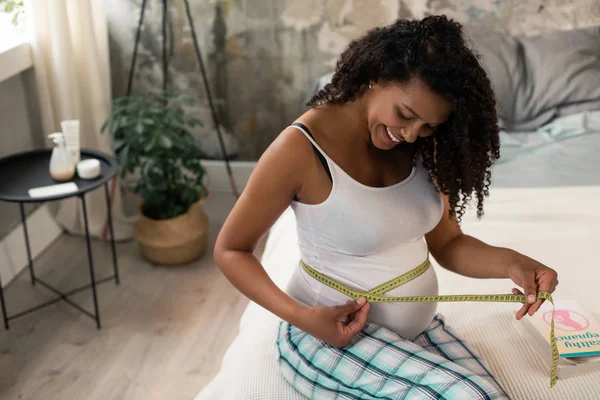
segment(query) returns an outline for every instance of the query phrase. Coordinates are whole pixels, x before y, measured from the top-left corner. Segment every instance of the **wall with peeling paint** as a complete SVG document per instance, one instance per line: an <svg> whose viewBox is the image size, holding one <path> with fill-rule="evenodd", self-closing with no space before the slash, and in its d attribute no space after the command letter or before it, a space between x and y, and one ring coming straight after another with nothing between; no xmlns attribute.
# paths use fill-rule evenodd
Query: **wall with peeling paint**
<svg viewBox="0 0 600 400"><path fill-rule="evenodd" d="M190 0L194 22L207 69L212 92L217 105L219 118L225 131L226 146L230 155L239 160L256 160L277 134L302 112L306 93L318 77L331 70L338 55L351 40L370 28L391 22L397 18L420 18L432 14L446 14L463 23L483 25L491 29L522 35L531 35L545 32L600 24L600 1L596 0L221 0ZM169 32L169 81L172 88L193 96L199 101L187 111L206 122L196 133L209 157L222 158L195 55L183 0L169 0L170 27ZM124 95L133 47L141 0L106 0L108 11L114 96ZM134 90L160 89L162 82L162 1L148 0L134 83Z"/></svg>

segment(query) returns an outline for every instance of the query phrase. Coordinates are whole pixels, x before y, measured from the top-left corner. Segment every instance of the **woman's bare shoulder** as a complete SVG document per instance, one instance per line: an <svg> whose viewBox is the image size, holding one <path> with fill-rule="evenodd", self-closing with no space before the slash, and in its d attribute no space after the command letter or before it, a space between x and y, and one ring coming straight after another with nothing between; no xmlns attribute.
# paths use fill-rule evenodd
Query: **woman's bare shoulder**
<svg viewBox="0 0 600 400"><path fill-rule="evenodd" d="M288 126L279 133L260 158L270 157L293 163L299 162L312 153L312 146L309 140L300 129L292 126Z"/></svg>

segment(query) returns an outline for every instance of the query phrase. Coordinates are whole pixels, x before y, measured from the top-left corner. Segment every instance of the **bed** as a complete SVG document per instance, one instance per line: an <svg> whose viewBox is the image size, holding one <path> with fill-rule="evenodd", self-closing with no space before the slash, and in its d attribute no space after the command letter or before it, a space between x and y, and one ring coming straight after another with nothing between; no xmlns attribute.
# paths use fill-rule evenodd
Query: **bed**
<svg viewBox="0 0 600 400"><path fill-rule="evenodd" d="M532 121L503 117L501 160L493 169L492 186L485 207L486 215L478 221L473 210L464 218L462 230L491 244L514 248L558 270L560 282L555 298L576 299L600 320L600 292L597 288L600 278L596 248L600 241L600 105L583 109L556 112L537 121L535 127L526 125ZM514 320L516 305L495 303L440 303L439 310L445 317L447 324L468 342L484 360L512 398L518 400L551 399L600 400L600 371L559 381L553 389L549 389L549 365L538 355L525 338L521 321ZM227 351L218 374L195 400L239 399L250 400L303 400L279 375L275 342L279 318L251 302L240 320L240 332ZM262 260L263 265L275 283L283 288L299 260L294 213L288 208L271 229ZM440 294L477 293L509 293L512 287L510 280L475 280L448 272L433 262L440 284ZM596 44L596 58L600 61L600 50ZM600 67L596 73L600 80ZM593 99L600 101L600 94Z"/></svg>

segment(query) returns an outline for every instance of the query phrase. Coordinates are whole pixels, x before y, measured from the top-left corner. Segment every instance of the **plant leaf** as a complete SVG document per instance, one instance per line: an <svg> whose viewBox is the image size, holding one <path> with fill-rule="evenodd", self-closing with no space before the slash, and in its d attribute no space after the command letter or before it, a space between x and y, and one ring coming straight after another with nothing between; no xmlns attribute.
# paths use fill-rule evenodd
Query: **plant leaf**
<svg viewBox="0 0 600 400"><path fill-rule="evenodd" d="M129 149L129 146L124 146L118 154L118 157L120 165L124 167L127 165Z"/></svg>
<svg viewBox="0 0 600 400"><path fill-rule="evenodd" d="M140 134L141 135L144 131L144 125L140 122L139 121L136 125L135 129L136 133Z"/></svg>
<svg viewBox="0 0 600 400"><path fill-rule="evenodd" d="M172 140L166 136L160 136L159 140L162 147L166 149L171 149L173 144Z"/></svg>
<svg viewBox="0 0 600 400"><path fill-rule="evenodd" d="M119 118L119 123L121 127L125 127L129 125L130 125L131 120L130 118L126 116L123 116Z"/></svg>
<svg viewBox="0 0 600 400"><path fill-rule="evenodd" d="M113 119L110 124L110 131L111 135L115 135L119 129L119 125L117 121Z"/></svg>
<svg viewBox="0 0 600 400"><path fill-rule="evenodd" d="M100 132L103 133L106 129L110 121L110 117L105 120L105 121L102 125L100 129Z"/></svg>
<svg viewBox="0 0 600 400"><path fill-rule="evenodd" d="M188 120L188 124L193 127L198 126L202 127L204 126L201 120L200 120L196 118L191 118Z"/></svg>
<svg viewBox="0 0 600 400"><path fill-rule="evenodd" d="M122 139L115 139L112 144L113 151L116 153L120 151L123 146L125 145L125 141Z"/></svg>
<svg viewBox="0 0 600 400"><path fill-rule="evenodd" d="M154 137L152 139L148 141L148 143L145 147L144 149L145 153L150 153L152 150L154 146L156 141Z"/></svg>
<svg viewBox="0 0 600 400"><path fill-rule="evenodd" d="M183 125L185 122L184 114L183 110L179 109L177 109L175 113L175 117L176 121Z"/></svg>
<svg viewBox="0 0 600 400"><path fill-rule="evenodd" d="M10 2L6 4L4 10L7 13L11 13L14 9L14 3Z"/></svg>

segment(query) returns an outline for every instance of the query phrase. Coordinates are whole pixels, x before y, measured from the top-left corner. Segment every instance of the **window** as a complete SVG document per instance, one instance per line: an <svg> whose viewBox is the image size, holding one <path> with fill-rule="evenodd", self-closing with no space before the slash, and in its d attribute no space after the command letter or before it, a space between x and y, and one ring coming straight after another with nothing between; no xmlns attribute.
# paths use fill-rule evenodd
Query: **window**
<svg viewBox="0 0 600 400"><path fill-rule="evenodd" d="M23 3L23 0L0 0L0 49L25 40L25 11Z"/></svg>
<svg viewBox="0 0 600 400"><path fill-rule="evenodd" d="M26 32L25 9L23 5L23 0L0 0L0 82L25 70L32 66L32 61L28 39Z"/></svg>

